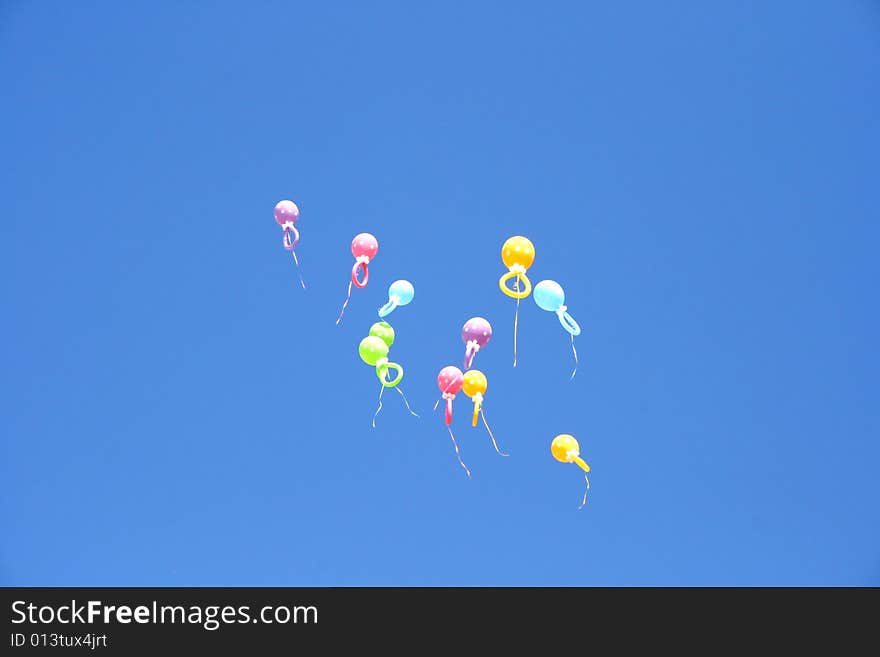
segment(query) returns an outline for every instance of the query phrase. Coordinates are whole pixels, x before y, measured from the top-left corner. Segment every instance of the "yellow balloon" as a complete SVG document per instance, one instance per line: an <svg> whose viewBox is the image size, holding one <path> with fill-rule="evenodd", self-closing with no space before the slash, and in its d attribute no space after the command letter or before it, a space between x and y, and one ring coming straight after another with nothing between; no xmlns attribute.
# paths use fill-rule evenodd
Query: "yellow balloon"
<svg viewBox="0 0 880 657"><path fill-rule="evenodd" d="M502 248L502 259L505 265L509 268L518 265L527 270L533 264L535 257L535 249L533 245L527 238L520 236L515 236L508 239L504 244Z"/></svg>
<svg viewBox="0 0 880 657"><path fill-rule="evenodd" d="M462 390L468 397L472 398L477 394L485 394L487 389L488 382L486 377L480 370L469 370L464 374L462 382Z"/></svg>
<svg viewBox="0 0 880 657"><path fill-rule="evenodd" d="M566 434L561 434L554 438L551 444L551 452L554 458L559 461L565 463L575 463L586 472L590 472L590 467L579 457L579 445L576 439L572 435Z"/></svg>
<svg viewBox="0 0 880 657"><path fill-rule="evenodd" d="M470 398L474 400L474 410L472 420L472 426L477 426L478 417L480 412L484 395L487 389L488 382L484 374L478 370L468 370L464 375L462 381L462 391Z"/></svg>

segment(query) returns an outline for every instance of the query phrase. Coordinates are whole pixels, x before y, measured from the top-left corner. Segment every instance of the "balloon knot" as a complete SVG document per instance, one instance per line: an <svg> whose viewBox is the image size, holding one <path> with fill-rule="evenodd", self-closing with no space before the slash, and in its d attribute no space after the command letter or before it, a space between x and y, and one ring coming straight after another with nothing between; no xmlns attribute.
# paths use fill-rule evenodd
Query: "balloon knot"
<svg viewBox="0 0 880 657"><path fill-rule="evenodd" d="M523 265L519 264L513 264L509 269L509 271L515 274L522 274L526 273L527 269Z"/></svg>
<svg viewBox="0 0 880 657"><path fill-rule="evenodd" d="M478 352L480 349L480 344L475 340L469 340L466 345L467 349L471 349L475 352Z"/></svg>
<svg viewBox="0 0 880 657"><path fill-rule="evenodd" d="M442 393L442 398L446 400L454 400L454 399L456 395L452 393L451 393L446 392Z"/></svg>
<svg viewBox="0 0 880 657"><path fill-rule="evenodd" d="M363 255L361 255L356 257L356 263L362 263L367 264L371 261L370 260L369 256Z"/></svg>
<svg viewBox="0 0 880 657"><path fill-rule="evenodd" d="M562 305L557 309L556 313L560 315L564 314L567 310L567 306L566 305Z"/></svg>
<svg viewBox="0 0 880 657"><path fill-rule="evenodd" d="M285 230L289 230L294 228L294 222L289 220L281 224L281 228Z"/></svg>

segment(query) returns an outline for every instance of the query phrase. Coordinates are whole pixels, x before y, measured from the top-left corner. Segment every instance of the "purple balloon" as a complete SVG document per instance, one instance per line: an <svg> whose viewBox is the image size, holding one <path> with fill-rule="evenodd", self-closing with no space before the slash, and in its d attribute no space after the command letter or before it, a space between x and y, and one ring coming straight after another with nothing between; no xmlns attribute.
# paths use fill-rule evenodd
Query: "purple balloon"
<svg viewBox="0 0 880 657"><path fill-rule="evenodd" d="M490 323L485 319L481 317L473 317L464 324L462 331L462 339L466 346L466 351L464 365L466 370L470 368L476 353L479 349L485 347L491 339L492 333L492 329Z"/></svg>
<svg viewBox="0 0 880 657"><path fill-rule="evenodd" d="M280 226L289 221L294 223L298 220L299 212L298 208L295 203L289 200L282 200L275 205L274 212L274 219Z"/></svg>

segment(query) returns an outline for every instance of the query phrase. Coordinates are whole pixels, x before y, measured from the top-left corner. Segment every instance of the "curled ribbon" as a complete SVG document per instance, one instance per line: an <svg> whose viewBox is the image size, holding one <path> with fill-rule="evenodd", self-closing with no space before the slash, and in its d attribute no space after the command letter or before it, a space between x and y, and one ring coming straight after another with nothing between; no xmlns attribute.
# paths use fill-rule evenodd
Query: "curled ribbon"
<svg viewBox="0 0 880 657"><path fill-rule="evenodd" d="M586 505L587 501L587 497L590 487L590 482L589 477L585 474L586 487L583 498L578 510L580 510Z"/></svg>

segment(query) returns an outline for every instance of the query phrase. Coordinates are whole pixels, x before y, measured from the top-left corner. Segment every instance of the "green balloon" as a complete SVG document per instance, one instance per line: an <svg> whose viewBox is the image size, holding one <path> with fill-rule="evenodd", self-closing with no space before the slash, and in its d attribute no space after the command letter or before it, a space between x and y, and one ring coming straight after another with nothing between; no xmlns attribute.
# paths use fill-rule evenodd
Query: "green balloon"
<svg viewBox="0 0 880 657"><path fill-rule="evenodd" d="M383 321L375 323L371 326L369 333L370 336L378 337L389 347L394 343L395 333L393 327L388 323Z"/></svg>
<svg viewBox="0 0 880 657"><path fill-rule="evenodd" d="M370 336L365 338L360 342L359 349L359 354L362 360L369 365L375 366L380 359L388 357L388 347L383 340L375 336Z"/></svg>

